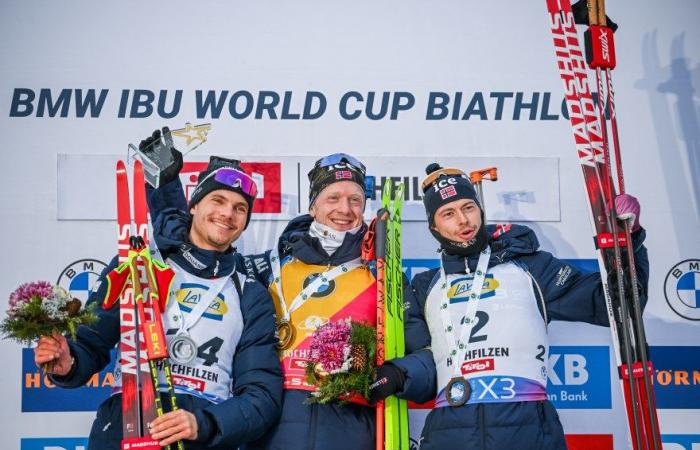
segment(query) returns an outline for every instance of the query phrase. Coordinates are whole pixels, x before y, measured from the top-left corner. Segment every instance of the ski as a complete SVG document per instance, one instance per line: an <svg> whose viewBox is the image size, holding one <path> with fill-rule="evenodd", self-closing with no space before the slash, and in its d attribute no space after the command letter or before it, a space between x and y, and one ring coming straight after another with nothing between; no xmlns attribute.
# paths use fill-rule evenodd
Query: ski
<svg viewBox="0 0 700 450"><path fill-rule="evenodd" d="M384 223L382 233L377 232L377 239L382 242L377 246L384 249L383 271L384 335L384 355L387 360L403 356L405 352L404 329L403 271L401 256L401 207L404 194L403 183L398 184L395 189L390 181L384 183L382 195L382 207L379 217L383 218L378 223ZM389 450L401 450L409 448L408 412L407 402L394 396L389 396L384 403L384 413L385 417L384 430L384 449Z"/></svg>
<svg viewBox="0 0 700 450"><path fill-rule="evenodd" d="M150 371L146 352L142 347L143 336L141 326L146 311L150 311L152 318L152 308L137 304L142 301L141 282L143 268L135 265L131 268L134 256L133 252L131 202L127 170L123 161L118 161L116 169L117 192L118 251L120 266L107 277L109 284L108 293L103 306L108 309L116 303L118 295L120 322L119 367L122 389L123 439L120 447L124 450L136 445L145 450L160 449L155 440L146 435L150 422L157 416L155 387L150 379ZM148 225L148 216L142 167L140 161L134 164L134 229L147 235ZM139 312L143 317L139 321Z"/></svg>
<svg viewBox="0 0 700 450"><path fill-rule="evenodd" d="M586 33L588 63L596 70L598 97L596 102L589 87L584 54L580 48L572 7L569 0L547 0L547 4L557 63L564 86L567 107L589 200L588 204L594 235L615 354L621 381L633 449L660 449L661 445L653 389L651 385L652 367L647 357L647 345L644 333L629 224L625 224L621 231L614 207L615 192L603 94L602 68L607 76L607 96L620 192L624 194L624 186L610 70L615 66L614 47L611 30L605 26L604 8L598 8L597 2L589 0L588 4L590 29ZM627 264L626 268L623 262L623 254Z"/></svg>
<svg viewBox="0 0 700 450"><path fill-rule="evenodd" d="M377 216L370 226L370 232L374 233L374 240L373 244L376 260L377 299L376 312L377 321L376 323L377 331L376 367L380 367L385 361L385 332L386 328L385 309L385 304L386 286L385 282L386 262L386 248L389 213L384 207L378 211ZM375 418L376 428L375 450L384 450L385 446L385 400L377 401Z"/></svg>

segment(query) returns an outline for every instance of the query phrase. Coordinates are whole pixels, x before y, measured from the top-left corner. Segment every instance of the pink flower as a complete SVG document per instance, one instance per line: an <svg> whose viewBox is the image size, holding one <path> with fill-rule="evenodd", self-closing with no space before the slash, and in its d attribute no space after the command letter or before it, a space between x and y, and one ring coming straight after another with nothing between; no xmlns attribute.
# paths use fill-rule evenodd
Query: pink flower
<svg viewBox="0 0 700 450"><path fill-rule="evenodd" d="M332 373L342 368L349 353L349 343L351 331L351 327L349 321L340 321L338 322L331 322L321 326L314 333L310 347L312 359L320 363L325 371Z"/></svg>

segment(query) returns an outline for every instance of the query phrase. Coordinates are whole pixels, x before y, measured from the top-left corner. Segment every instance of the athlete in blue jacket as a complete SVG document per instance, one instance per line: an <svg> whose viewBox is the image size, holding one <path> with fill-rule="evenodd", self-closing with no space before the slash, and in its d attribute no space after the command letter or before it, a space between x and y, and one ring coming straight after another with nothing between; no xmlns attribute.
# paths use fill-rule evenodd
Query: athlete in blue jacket
<svg viewBox="0 0 700 450"><path fill-rule="evenodd" d="M196 357L190 360L186 355L170 355L179 411L169 412L152 422L152 436L165 445L184 439L187 450L245 448L245 443L260 438L279 417L282 393L282 376L276 349L274 310L268 291L258 282L247 276L242 258L231 246L247 226L256 192L255 183L234 160L212 157L209 166L202 172L189 204L189 213L173 209L161 211L154 223L154 239L163 258L175 271L176 277L163 318L165 329L187 335L196 347ZM42 338L35 350L35 360L38 365L54 359L51 380L60 387L79 387L109 363L110 352L119 340L119 307L104 311L100 306L99 320L94 326L79 328L76 342L69 342L63 337ZM116 392L100 406L90 434L89 450L121 449L122 429L121 393ZM102 303L108 283L102 282L91 300ZM199 310L190 302L193 298L209 302L210 307ZM167 332L166 340L171 341L176 334ZM101 277L117 264L115 259ZM162 402L166 407L171 403L166 399Z"/></svg>
<svg viewBox="0 0 700 450"><path fill-rule="evenodd" d="M420 402L435 398L435 407L427 416L422 433L421 450L477 449L484 450L566 449L564 434L556 411L546 396L548 347L547 325L550 320L581 321L604 326L609 325L600 273L584 273L538 248L537 238L530 228L517 225L487 226L473 187L462 171L442 168L436 164L430 166L424 187L424 200L431 232L440 243L442 249L441 268L417 274L411 282L416 294L407 312L407 337L431 350L437 372L437 381L429 371L416 372L416 366L397 358L378 370L385 379L378 389L378 399L395 392ZM616 199L617 213L636 216L633 235L637 271L645 303L649 268L646 249L642 244L645 234L638 224L639 206L632 196L621 196ZM401 368L414 382L409 385L385 366Z"/></svg>

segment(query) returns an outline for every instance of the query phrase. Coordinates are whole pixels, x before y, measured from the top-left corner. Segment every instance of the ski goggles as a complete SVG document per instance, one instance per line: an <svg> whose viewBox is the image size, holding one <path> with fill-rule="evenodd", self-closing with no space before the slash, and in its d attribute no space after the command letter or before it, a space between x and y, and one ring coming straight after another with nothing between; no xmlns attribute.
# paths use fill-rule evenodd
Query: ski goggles
<svg viewBox="0 0 700 450"><path fill-rule="evenodd" d="M317 161L314 167L326 167L342 163L346 163L351 165L359 170L364 177L366 174L366 168L364 164L354 157L348 154L344 153L336 153L324 157Z"/></svg>
<svg viewBox="0 0 700 450"><path fill-rule="evenodd" d="M441 168L429 174L423 181L421 185L423 192L424 192L432 186L433 186L439 177L444 176L458 176L466 178L469 180L469 178L464 171L456 168Z"/></svg>
<svg viewBox="0 0 700 450"><path fill-rule="evenodd" d="M227 186L240 189L243 193L251 197L255 198L258 192L256 183L251 176L241 170L230 167L223 167L215 170L199 183L200 185L208 178L213 176L215 181Z"/></svg>

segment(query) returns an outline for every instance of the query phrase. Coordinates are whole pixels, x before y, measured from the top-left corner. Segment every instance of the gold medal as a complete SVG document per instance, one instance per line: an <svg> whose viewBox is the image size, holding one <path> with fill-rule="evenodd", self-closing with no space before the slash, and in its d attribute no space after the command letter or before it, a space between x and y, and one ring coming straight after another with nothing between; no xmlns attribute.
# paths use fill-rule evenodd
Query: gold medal
<svg viewBox="0 0 700 450"><path fill-rule="evenodd" d="M285 350L291 347L295 337L295 329L288 320L283 319L278 321L277 326L277 330L279 342L278 341L277 348L280 350Z"/></svg>

